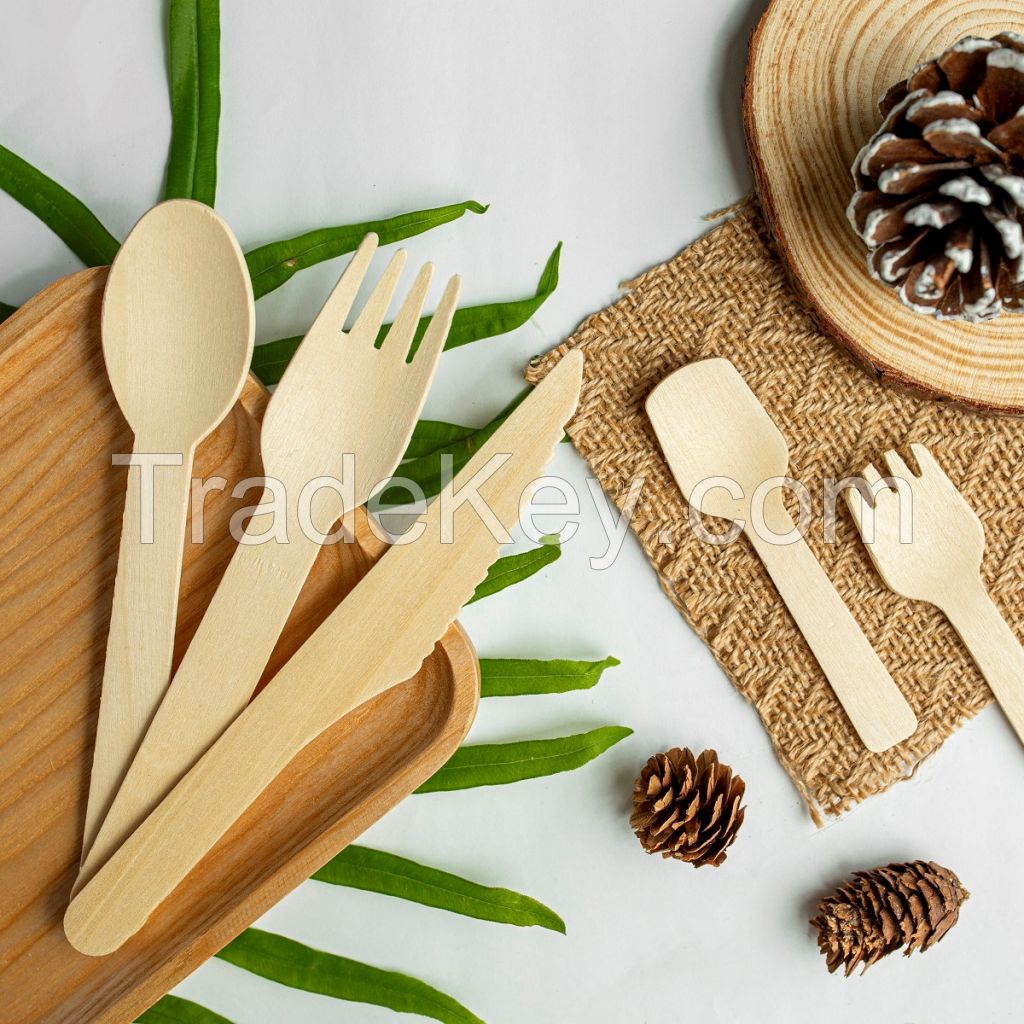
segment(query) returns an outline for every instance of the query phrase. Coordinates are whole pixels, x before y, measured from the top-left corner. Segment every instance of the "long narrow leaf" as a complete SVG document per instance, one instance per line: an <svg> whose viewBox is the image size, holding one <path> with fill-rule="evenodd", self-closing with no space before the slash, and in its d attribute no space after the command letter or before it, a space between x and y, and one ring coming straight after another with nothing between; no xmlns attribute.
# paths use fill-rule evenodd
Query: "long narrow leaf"
<svg viewBox="0 0 1024 1024"><path fill-rule="evenodd" d="M163 997L136 1019L136 1024L233 1024L228 1019L196 1003L168 994Z"/></svg>
<svg viewBox="0 0 1024 1024"><path fill-rule="evenodd" d="M0 188L40 219L88 266L99 266L111 263L120 244L83 203L64 188L7 148L0 146Z"/></svg>
<svg viewBox="0 0 1024 1024"><path fill-rule="evenodd" d="M277 385L303 338L302 334L256 345L254 349L250 369L265 386Z"/></svg>
<svg viewBox="0 0 1024 1024"><path fill-rule="evenodd" d="M481 697L500 697L560 693L591 688L596 685L605 669L619 665L620 661L611 655L600 661L501 659L479 659L481 678Z"/></svg>
<svg viewBox="0 0 1024 1024"><path fill-rule="evenodd" d="M631 734L632 730L624 727L606 726L581 734L554 739L495 744L461 746L443 767L417 789L417 793L438 792L512 783L572 770L582 766Z"/></svg>
<svg viewBox="0 0 1024 1024"><path fill-rule="evenodd" d="M517 329L528 321L557 287L560 256L562 244L560 241L547 259L534 295L523 299L463 308L455 312L445 345L445 351L486 338L494 337ZM420 319L410 350L415 352L430 323L430 315ZM391 325L383 325L377 340L381 341Z"/></svg>
<svg viewBox="0 0 1024 1024"><path fill-rule="evenodd" d="M448 1024L484 1024L479 1018L455 1000L421 981L400 973L385 970L312 948L282 936L250 927L215 955L219 958L257 975L287 986L339 999L382 1006L398 1012L415 1013Z"/></svg>
<svg viewBox="0 0 1024 1024"><path fill-rule="evenodd" d="M543 538L540 546L525 552L500 558L489 568L486 578L480 583L467 604L480 600L528 578L558 559L561 553L557 535L550 535Z"/></svg>
<svg viewBox="0 0 1024 1024"><path fill-rule="evenodd" d="M561 242L548 259L535 296L503 303L494 303L476 307L467 307L456 311L446 344L446 350L514 330L527 321L557 287ZM293 336L257 346L253 354L252 370L261 381L268 386L278 383L287 365L302 340L302 336ZM417 344L424 334L430 318L425 316L419 323L415 337Z"/></svg>
<svg viewBox="0 0 1024 1024"><path fill-rule="evenodd" d="M219 0L170 0L168 30L169 78L172 120L172 129L164 199L186 198L214 206L217 178L217 153L221 102L220 91L220 21Z"/></svg>
<svg viewBox="0 0 1024 1024"><path fill-rule="evenodd" d="M387 219L315 230L293 238L263 245L246 253L246 260L252 280L255 299L259 298L282 285L301 270L355 250L367 232L376 232L382 245L419 234L459 218L467 212L486 213L487 207L475 201L466 201L443 207L409 213ZM267 384L277 381L263 377L254 359L253 369ZM277 359L285 347L283 342L278 342ZM283 339L290 343L295 339Z"/></svg>
<svg viewBox="0 0 1024 1024"><path fill-rule="evenodd" d="M545 905L529 897L505 888L483 886L460 877L389 853L351 844L311 877L315 880L388 895L478 919L519 926L540 926L565 934L565 922Z"/></svg>
<svg viewBox="0 0 1024 1024"><path fill-rule="evenodd" d="M451 446L467 440L481 429L437 420L421 419L416 425L403 459L408 460L420 459L435 452L443 450L451 450Z"/></svg>
<svg viewBox="0 0 1024 1024"><path fill-rule="evenodd" d="M1 323L11 316L16 311L17 307L9 305L4 303L0 303L0 323Z"/></svg>

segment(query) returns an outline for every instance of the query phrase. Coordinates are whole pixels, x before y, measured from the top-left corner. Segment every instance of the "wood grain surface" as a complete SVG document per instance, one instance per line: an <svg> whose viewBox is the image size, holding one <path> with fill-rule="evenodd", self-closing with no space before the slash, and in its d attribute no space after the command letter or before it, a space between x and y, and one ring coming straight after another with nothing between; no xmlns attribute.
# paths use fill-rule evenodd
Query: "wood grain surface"
<svg viewBox="0 0 1024 1024"><path fill-rule="evenodd" d="M355 711L303 750L129 943L107 958L82 957L65 940L61 923L78 864L127 470L111 468L110 454L130 450L132 439L107 383L100 349L99 314L106 269L84 271L48 287L0 328L0 523L0 607L3 611L0 671L0 1023L129 1022L415 788L449 757L473 721L478 695L478 671L472 646L455 625L415 677ZM196 452L196 475L226 477L228 490L205 497L205 543L187 537L174 663L178 663L234 547L226 526L234 513L258 500L260 488L231 499L232 482L260 473L257 421L266 405L266 391L251 379L238 406ZM362 527L358 543L325 547L263 677L269 679L334 608L384 548Z"/></svg>
<svg viewBox="0 0 1024 1024"><path fill-rule="evenodd" d="M967 35L989 37L1003 30L1024 31L1024 0L903 0L836 0L824 7L819 0L773 0L752 38L744 100L744 120L757 189L770 227L798 288L825 330L840 339L887 380L984 409L1017 415L1024 414L1024 317L1006 314L984 324L942 321L907 310L893 291L872 279L866 267L866 249L847 221L845 210L854 190L850 169L856 155L882 121L876 103L888 87L906 78L915 65L938 54Z"/></svg>

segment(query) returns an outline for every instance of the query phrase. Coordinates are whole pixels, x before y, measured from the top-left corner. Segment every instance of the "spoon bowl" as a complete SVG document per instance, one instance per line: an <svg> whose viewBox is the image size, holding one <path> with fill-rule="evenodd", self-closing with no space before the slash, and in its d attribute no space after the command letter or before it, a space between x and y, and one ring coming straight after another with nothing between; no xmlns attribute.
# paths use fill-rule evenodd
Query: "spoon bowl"
<svg viewBox="0 0 1024 1024"><path fill-rule="evenodd" d="M239 245L221 218L208 206L189 200L170 200L149 211L132 230L113 263L104 296L102 322L103 351L108 375L120 408L136 435L165 443L170 437L195 446L223 419L240 394L251 359L254 335L252 288Z"/></svg>
<svg viewBox="0 0 1024 1024"><path fill-rule="evenodd" d="M787 474L789 454L784 436L731 362L721 357L696 362L679 369L653 390L645 406L659 439L667 439L663 446L674 476L687 501L708 515L728 519L745 518L754 492L764 481ZM691 495L699 496L700 501L691 501Z"/></svg>

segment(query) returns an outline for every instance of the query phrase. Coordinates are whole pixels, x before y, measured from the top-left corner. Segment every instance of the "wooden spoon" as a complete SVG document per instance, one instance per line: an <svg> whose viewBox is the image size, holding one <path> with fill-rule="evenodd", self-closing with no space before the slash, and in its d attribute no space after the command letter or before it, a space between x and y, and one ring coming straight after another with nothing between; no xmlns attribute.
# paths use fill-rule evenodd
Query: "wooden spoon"
<svg viewBox="0 0 1024 1024"><path fill-rule="evenodd" d="M712 359L688 365L666 378L648 397L646 408L672 472L688 502L704 514L740 522L865 746L872 751L883 751L909 736L916 729L916 717L800 534L784 506L777 480L786 476L789 458L786 440L733 365L727 359Z"/></svg>
<svg viewBox="0 0 1024 1024"><path fill-rule="evenodd" d="M160 455L152 464L130 468L106 653L99 717L83 839L84 859L169 682L193 453L197 445L218 425L238 398L251 362L254 336L253 292L243 255L228 226L209 208L193 201L175 200L157 206L140 220L121 247L110 272L103 303L102 332L104 359L115 397L135 435L133 456Z"/></svg>

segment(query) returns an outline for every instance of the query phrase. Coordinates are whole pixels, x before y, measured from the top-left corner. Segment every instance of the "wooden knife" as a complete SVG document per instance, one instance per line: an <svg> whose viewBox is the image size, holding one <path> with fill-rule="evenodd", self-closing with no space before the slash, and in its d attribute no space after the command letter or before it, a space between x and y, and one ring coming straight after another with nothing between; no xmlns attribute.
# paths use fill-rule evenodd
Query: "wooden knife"
<svg viewBox="0 0 1024 1024"><path fill-rule="evenodd" d="M113 952L142 927L148 917L302 748L358 705L414 675L495 560L502 541L491 530L508 530L517 522L520 504L542 472L579 400L583 354L571 351L512 414L412 528L421 534L415 541L394 545L159 805L72 900L64 919L65 933L74 948L90 956ZM460 491L473 483L480 501L459 503ZM476 509L485 504L490 514L482 517Z"/></svg>

